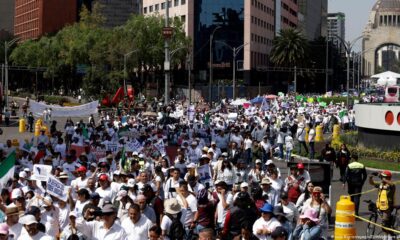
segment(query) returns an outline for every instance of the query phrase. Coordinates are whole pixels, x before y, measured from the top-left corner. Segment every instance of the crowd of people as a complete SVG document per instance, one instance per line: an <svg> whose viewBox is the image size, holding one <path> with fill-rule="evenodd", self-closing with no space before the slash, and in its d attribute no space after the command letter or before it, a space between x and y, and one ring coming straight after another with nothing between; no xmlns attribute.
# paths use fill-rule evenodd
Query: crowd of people
<svg viewBox="0 0 400 240"><path fill-rule="evenodd" d="M74 122L69 118L64 126L58 126L56 121L52 120L49 136L43 128L41 134L15 148L9 140L1 149L4 156L13 151L18 151L14 178L2 187L0 203L0 239L60 239L64 240L81 239L130 239L204 239L299 239L303 240L328 239L331 209L326 189L315 185L305 166L301 161L287 168L277 167L282 163L294 161L292 154L297 145L299 155L304 150L310 158L315 159L315 126L322 126L325 133L332 132L334 124L341 124L344 129L354 128L354 113L340 104L321 107L315 103L300 103L289 97L270 104L231 109L224 103L213 109L199 108L179 114L183 107L180 103L174 102L167 106L149 104L144 110L128 113L120 109L116 112L101 112L98 117L91 116L85 121ZM340 168L341 179L345 182L346 172L351 156L345 147L334 150L328 143L321 153L321 161L327 161ZM50 165L50 176L56 178L65 186L62 197L56 196L49 189L50 182L38 178L37 166ZM146 115L149 110L160 113L154 116ZM309 130L306 140L306 126Z"/></svg>

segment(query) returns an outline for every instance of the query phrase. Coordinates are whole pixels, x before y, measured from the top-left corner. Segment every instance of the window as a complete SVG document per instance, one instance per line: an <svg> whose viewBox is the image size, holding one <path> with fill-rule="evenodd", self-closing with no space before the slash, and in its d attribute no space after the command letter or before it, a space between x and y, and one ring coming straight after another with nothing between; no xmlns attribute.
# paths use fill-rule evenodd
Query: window
<svg viewBox="0 0 400 240"><path fill-rule="evenodd" d="M159 4L156 4L155 7L155 11L158 11L159 9Z"/></svg>
<svg viewBox="0 0 400 240"><path fill-rule="evenodd" d="M147 7L144 7L143 9L143 13L146 14L147 12Z"/></svg>
<svg viewBox="0 0 400 240"><path fill-rule="evenodd" d="M186 16L184 15L181 16L181 21L184 23L186 23Z"/></svg>
<svg viewBox="0 0 400 240"><path fill-rule="evenodd" d="M165 2L164 2L162 3L161 4L161 9L165 9Z"/></svg>
<svg viewBox="0 0 400 240"><path fill-rule="evenodd" d="M186 0L181 0L181 5L185 5L186 4Z"/></svg>
<svg viewBox="0 0 400 240"><path fill-rule="evenodd" d="M153 12L153 6L149 6L149 11L150 13Z"/></svg>
<svg viewBox="0 0 400 240"><path fill-rule="evenodd" d="M177 6L179 6L179 0L174 0L174 4L175 8Z"/></svg>

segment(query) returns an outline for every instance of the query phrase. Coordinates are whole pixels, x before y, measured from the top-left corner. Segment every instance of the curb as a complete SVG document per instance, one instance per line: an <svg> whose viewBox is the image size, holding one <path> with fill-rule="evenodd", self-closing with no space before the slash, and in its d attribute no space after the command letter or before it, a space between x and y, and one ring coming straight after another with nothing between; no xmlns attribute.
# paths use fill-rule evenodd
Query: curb
<svg viewBox="0 0 400 240"><path fill-rule="evenodd" d="M320 161L318 160L310 160L309 158L301 156L294 154L291 155L295 157L298 159L299 159L303 161L307 161L307 162L309 161L311 162L316 161ZM365 166L366 170L371 171L382 171L386 169L380 169L374 168L366 167ZM400 171L393 171L391 170L389 171L393 174L400 175Z"/></svg>

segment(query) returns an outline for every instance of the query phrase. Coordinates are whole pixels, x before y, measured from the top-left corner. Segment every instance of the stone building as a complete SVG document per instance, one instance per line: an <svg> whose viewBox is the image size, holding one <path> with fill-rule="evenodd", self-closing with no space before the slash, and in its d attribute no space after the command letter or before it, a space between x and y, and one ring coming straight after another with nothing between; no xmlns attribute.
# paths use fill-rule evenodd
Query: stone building
<svg viewBox="0 0 400 240"><path fill-rule="evenodd" d="M400 0L378 0L373 7L370 13L369 19L363 34L363 70L364 76L370 76L380 72L387 71L399 72L399 66L400 36Z"/></svg>

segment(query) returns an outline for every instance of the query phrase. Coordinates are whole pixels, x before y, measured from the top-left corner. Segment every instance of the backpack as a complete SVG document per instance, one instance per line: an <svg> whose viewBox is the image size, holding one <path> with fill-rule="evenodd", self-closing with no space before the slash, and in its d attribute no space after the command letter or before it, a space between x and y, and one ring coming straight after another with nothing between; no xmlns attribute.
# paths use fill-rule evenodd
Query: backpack
<svg viewBox="0 0 400 240"><path fill-rule="evenodd" d="M376 205L378 209L384 211L389 209L389 203L387 195L388 195L388 189L382 186L381 185L380 190L378 196L378 201L377 199Z"/></svg>
<svg viewBox="0 0 400 240"><path fill-rule="evenodd" d="M174 217L174 216L170 214L166 214L168 218L169 218L172 220L172 224L170 225L168 237L171 239L169 240L183 240L185 236L185 232L186 233L183 225L180 220L181 216L181 213L178 213L177 217Z"/></svg>

